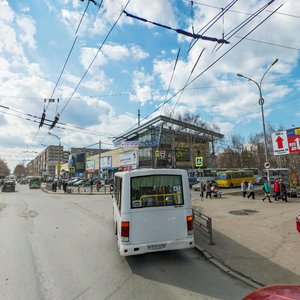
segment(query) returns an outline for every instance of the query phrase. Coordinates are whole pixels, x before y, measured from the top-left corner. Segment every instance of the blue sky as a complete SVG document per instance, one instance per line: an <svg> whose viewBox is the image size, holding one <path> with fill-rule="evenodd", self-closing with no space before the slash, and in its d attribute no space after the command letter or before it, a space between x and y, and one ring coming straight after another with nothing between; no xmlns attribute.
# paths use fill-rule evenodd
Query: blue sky
<svg viewBox="0 0 300 300"><path fill-rule="evenodd" d="M45 103L47 107L46 118L52 120L58 112L61 122L69 124L61 127L70 129L53 128L52 132L60 137L65 148L87 146L102 140L104 147L111 147L111 137L122 133L137 123L137 112L139 108L143 119L164 102L179 47L180 53L168 94L168 98L183 88L190 75L193 82L186 87L180 99L174 97L161 109L155 112L151 117L161 113L174 117L185 112L199 114L203 120L212 125L217 125L226 137L232 134L239 134L247 140L250 135L261 132L262 128L258 89L253 83L237 77L235 73L240 73L257 81L276 58L280 59L270 70L264 80L262 88L266 122L275 127L291 128L293 124L299 128L300 104L299 99L299 54L300 2L295 0L275 1L255 18L229 39L230 44L220 46L214 42L198 40L194 47L187 52L192 39L173 31L127 17L124 13L113 28L128 0L104 0L99 10L91 1L77 33L76 29L87 5L87 0L24 0L16 1L0 0L0 105L10 109L0 108L0 157L6 160L11 169L21 161L31 159L44 149L44 145L57 144L57 139L48 135L48 126L38 129L38 124L30 121L39 119L27 115L41 116ZM197 32L232 1L218 0L203 1L172 0L131 0L126 8L128 13L177 29ZM202 35L218 38L227 37L230 32L269 1L238 1ZM43 101L50 98L76 36L76 43L52 98L60 99L59 103L48 103ZM79 83L101 45L101 50L83 80ZM262 21L281 5L280 9L259 26ZM193 68L202 50L202 55L193 72ZM236 44L252 30L251 34Z"/></svg>

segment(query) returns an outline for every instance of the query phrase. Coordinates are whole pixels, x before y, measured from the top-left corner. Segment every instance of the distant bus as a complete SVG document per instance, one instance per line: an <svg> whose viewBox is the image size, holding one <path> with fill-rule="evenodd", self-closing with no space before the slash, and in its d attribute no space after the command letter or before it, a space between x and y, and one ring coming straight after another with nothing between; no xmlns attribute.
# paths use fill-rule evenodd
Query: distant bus
<svg viewBox="0 0 300 300"><path fill-rule="evenodd" d="M41 177L37 176L38 177L30 176L31 177L27 180L29 180L28 184L29 182L29 187L30 189L39 188L41 187Z"/></svg>
<svg viewBox="0 0 300 300"><path fill-rule="evenodd" d="M194 247L193 220L190 195L187 172L185 170L173 169L141 169L128 172L120 172L116 173L114 179L113 202L113 212L115 227L120 255L125 256L134 255L151 252L190 248Z"/></svg>
<svg viewBox="0 0 300 300"><path fill-rule="evenodd" d="M192 169L188 170L188 174L190 185L193 184L203 181L204 182L205 182L217 179L216 178L216 171L215 169L207 168L205 169Z"/></svg>
<svg viewBox="0 0 300 300"><path fill-rule="evenodd" d="M267 177L267 173L269 173L270 181L272 184L276 178L282 178L284 181L289 182L290 175L291 171L289 168L272 168L268 169L265 169L264 172Z"/></svg>
<svg viewBox="0 0 300 300"><path fill-rule="evenodd" d="M248 181L246 182L252 181L253 183L254 179L254 176L252 171L242 170L229 170L225 171L218 171L216 181L219 187L229 188L238 187L240 186L242 181Z"/></svg>
<svg viewBox="0 0 300 300"><path fill-rule="evenodd" d="M251 171L253 173L254 177L256 177L260 175L259 169L257 168L217 168L216 170L217 172L224 171L237 171L241 170L246 171Z"/></svg>

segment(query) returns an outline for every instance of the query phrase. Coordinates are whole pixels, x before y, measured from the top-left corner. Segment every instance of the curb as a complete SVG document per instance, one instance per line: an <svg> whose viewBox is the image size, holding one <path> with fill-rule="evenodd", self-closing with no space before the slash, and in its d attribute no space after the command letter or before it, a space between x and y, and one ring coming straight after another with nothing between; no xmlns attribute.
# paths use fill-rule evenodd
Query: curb
<svg viewBox="0 0 300 300"><path fill-rule="evenodd" d="M196 244L195 248L200 251L201 255L207 260L218 268L222 271L243 282L255 288L256 289L266 286L250 278L243 274L236 271L225 265L219 261L207 251L203 248L197 245Z"/></svg>

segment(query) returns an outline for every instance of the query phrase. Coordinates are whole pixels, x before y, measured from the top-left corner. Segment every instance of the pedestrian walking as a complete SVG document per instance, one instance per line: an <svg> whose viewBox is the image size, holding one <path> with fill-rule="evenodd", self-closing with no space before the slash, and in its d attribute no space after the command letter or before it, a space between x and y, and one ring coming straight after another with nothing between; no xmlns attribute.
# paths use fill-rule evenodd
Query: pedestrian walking
<svg viewBox="0 0 300 300"><path fill-rule="evenodd" d="M96 188L97 192L99 192L101 183L99 179L97 179L96 184Z"/></svg>
<svg viewBox="0 0 300 300"><path fill-rule="evenodd" d="M247 193L247 186L244 180L241 182L241 187L242 195L245 199L245 197Z"/></svg>
<svg viewBox="0 0 300 300"><path fill-rule="evenodd" d="M279 180L281 179L277 178L276 178L274 182L274 195L275 193L274 197L275 201L278 201L280 198L280 182Z"/></svg>
<svg viewBox="0 0 300 300"><path fill-rule="evenodd" d="M255 193L254 186L252 182L253 181L249 181L248 186L248 190L249 194L248 194L247 198L250 198L252 195L252 199L255 199Z"/></svg>
<svg viewBox="0 0 300 300"><path fill-rule="evenodd" d="M286 186L283 180L281 178L280 183L280 198L283 200L281 201L288 202L287 197L287 193Z"/></svg>
<svg viewBox="0 0 300 300"><path fill-rule="evenodd" d="M61 178L59 178L58 181L58 189L61 190L62 184L63 183Z"/></svg>
<svg viewBox="0 0 300 300"><path fill-rule="evenodd" d="M57 180L55 179L52 185L53 191L53 192L57 192Z"/></svg>
<svg viewBox="0 0 300 300"><path fill-rule="evenodd" d="M112 183L110 185L110 193L112 194L113 193L114 187Z"/></svg>
<svg viewBox="0 0 300 300"><path fill-rule="evenodd" d="M263 191L265 192L264 199L263 197L262 201L265 201L265 199L268 199L269 202L273 202L271 200L270 189L269 185L267 180L266 180L263 185Z"/></svg>
<svg viewBox="0 0 300 300"><path fill-rule="evenodd" d="M204 196L205 189L205 185L203 181L202 180L199 184L200 188L200 193L201 201Z"/></svg>
<svg viewBox="0 0 300 300"><path fill-rule="evenodd" d="M206 198L210 197L210 199L212 199L212 195L210 194L212 194L211 190L212 184L210 181L208 181L205 187L206 193Z"/></svg>
<svg viewBox="0 0 300 300"><path fill-rule="evenodd" d="M62 185L63 185L63 189L64 193L66 193L68 184L66 179L64 179Z"/></svg>

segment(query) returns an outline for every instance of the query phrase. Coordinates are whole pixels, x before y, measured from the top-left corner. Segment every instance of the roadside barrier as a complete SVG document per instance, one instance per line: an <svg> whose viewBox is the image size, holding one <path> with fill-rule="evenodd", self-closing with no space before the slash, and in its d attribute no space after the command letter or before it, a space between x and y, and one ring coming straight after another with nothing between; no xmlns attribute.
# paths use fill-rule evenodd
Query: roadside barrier
<svg viewBox="0 0 300 300"><path fill-rule="evenodd" d="M91 194L89 195L96 194L111 194L110 187L110 185L103 185L99 188L97 189L95 185L91 186L67 186L66 191L67 194ZM51 183L47 183L42 186L43 187L50 191L52 190L52 185ZM57 188L57 192L63 193L63 189L61 186L61 189Z"/></svg>
<svg viewBox="0 0 300 300"><path fill-rule="evenodd" d="M110 186L108 185L104 185L97 189L96 186L67 186L67 193L75 193L79 194L82 193L87 194L85 193L94 194L98 193L103 194L110 194Z"/></svg>
<svg viewBox="0 0 300 300"><path fill-rule="evenodd" d="M193 215L194 225L198 226L200 230L201 230L209 236L209 244L211 245L215 245L214 241L213 243L212 228L212 219L209 217L203 214L195 209L193 209Z"/></svg>

